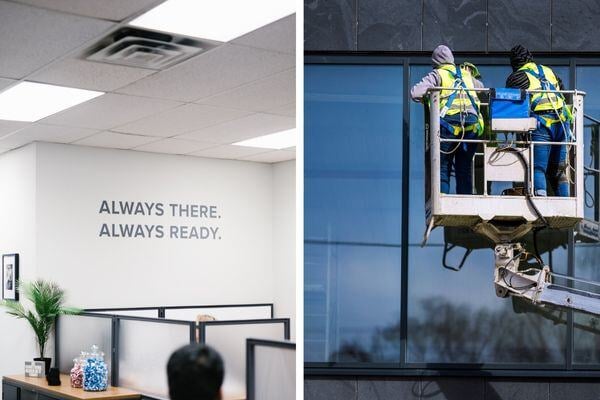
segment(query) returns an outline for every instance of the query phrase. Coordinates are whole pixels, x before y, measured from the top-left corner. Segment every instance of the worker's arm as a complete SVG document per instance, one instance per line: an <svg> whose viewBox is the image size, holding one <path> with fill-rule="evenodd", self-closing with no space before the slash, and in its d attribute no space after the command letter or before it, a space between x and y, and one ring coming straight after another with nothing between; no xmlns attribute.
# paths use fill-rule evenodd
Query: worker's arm
<svg viewBox="0 0 600 400"><path fill-rule="evenodd" d="M413 101L417 102L421 102L428 89L441 85L439 75L436 71L432 71L427 75L418 83L411 89L411 97Z"/></svg>
<svg viewBox="0 0 600 400"><path fill-rule="evenodd" d="M556 89L560 90L564 90L563 82L561 78L555 73L555 77L556 77L558 84L558 88Z"/></svg>
<svg viewBox="0 0 600 400"><path fill-rule="evenodd" d="M480 80L473 78L473 84L474 88L481 89L479 88L484 88L484 86L482 82ZM485 94L484 92L474 92L474 94L478 97L480 101L482 101L486 99Z"/></svg>

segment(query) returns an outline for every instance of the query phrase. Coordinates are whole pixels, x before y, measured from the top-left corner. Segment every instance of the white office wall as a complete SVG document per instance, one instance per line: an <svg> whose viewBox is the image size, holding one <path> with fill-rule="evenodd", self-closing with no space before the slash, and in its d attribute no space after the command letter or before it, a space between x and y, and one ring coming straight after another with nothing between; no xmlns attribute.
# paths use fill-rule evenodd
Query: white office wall
<svg viewBox="0 0 600 400"><path fill-rule="evenodd" d="M44 143L37 143L0 156L0 181L3 191L0 201L0 249L2 253L15 252L20 253L22 278L27 280L42 277L58 282L67 292L69 304L82 307L139 306L154 304L245 303L262 302L275 303L276 316L295 319L295 181L294 162L269 164L165 155ZM99 213L102 200L192 203L214 205L221 217L207 222L201 219L134 215L128 216ZM101 224L162 224L167 235L169 225L209 225L217 228L222 240L121 238L98 237ZM36 357L34 338L27 324L0 313L0 374L22 373L23 361ZM53 356L51 347L47 354Z"/></svg>
<svg viewBox="0 0 600 400"><path fill-rule="evenodd" d="M85 307L271 302L273 298L274 277L272 273L272 167L268 164L210 159L40 143L38 147L37 212L37 232L38 270L40 275L57 281L69 290L70 298L74 304ZM164 216L126 215L111 215L100 212L102 200L164 203ZM130 238L100 237L102 223L110 224L163 225L164 238ZM179 203L217 206L218 219L169 217L169 203ZM172 226L207 226L219 229L214 239L180 239L168 237Z"/></svg>
<svg viewBox="0 0 600 400"><path fill-rule="evenodd" d="M295 264L296 260L295 251L295 221L296 209L295 170L295 160L273 164L273 241L274 297L276 317L291 317L291 339L295 341Z"/></svg>
<svg viewBox="0 0 600 400"><path fill-rule="evenodd" d="M13 151L0 155L0 254L15 253L20 254L20 280L30 280L36 276L35 239L35 146L30 146L26 148ZM27 322L23 320L18 320L6 314L4 310L0 310L0 375L23 373L25 360L29 360L38 356L34 336Z"/></svg>

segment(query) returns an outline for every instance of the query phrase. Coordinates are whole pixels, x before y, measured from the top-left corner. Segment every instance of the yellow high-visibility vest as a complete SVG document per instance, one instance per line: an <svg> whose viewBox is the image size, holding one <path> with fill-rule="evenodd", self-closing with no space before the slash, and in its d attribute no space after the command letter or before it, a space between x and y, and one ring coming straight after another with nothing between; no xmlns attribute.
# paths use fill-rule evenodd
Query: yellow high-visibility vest
<svg viewBox="0 0 600 400"><path fill-rule="evenodd" d="M452 130L454 135L458 136L461 131L474 131L477 135L482 136L484 129L484 123L482 115L480 111L480 102L476 92L463 90L442 90L440 94L440 110L441 122L444 122L443 117L447 115L449 116L464 112L472 107L477 115L478 119L477 123L467 127L455 126L445 123L443 125ZM436 69L441 78L441 86L444 88L453 88L474 89L473 77L467 68L458 69L455 65L449 64L443 64Z"/></svg>
<svg viewBox="0 0 600 400"><path fill-rule="evenodd" d="M468 93L465 91L442 90L440 96L440 110L447 106L449 96L450 97L455 91L457 93L451 104L448 108L446 115L454 115L469 108L471 104L468 94L470 94L476 105L476 108L479 109L479 100L475 92ZM436 69L441 78L441 86L445 88L455 88L457 69L456 65L447 64L443 64ZM470 89L474 88L473 79L470 72L466 69L461 69L462 79L466 87Z"/></svg>
<svg viewBox="0 0 600 400"><path fill-rule="evenodd" d="M530 97L531 99L532 111L536 112L540 112L560 110L565 104L562 96L556 93L531 93ZM538 65L532 61L522 66L518 71L524 71L529 81L529 90L550 90L549 85L542 85L538 71ZM541 65L540 66L546 79L554 88L554 90L560 90L558 80L551 68Z"/></svg>

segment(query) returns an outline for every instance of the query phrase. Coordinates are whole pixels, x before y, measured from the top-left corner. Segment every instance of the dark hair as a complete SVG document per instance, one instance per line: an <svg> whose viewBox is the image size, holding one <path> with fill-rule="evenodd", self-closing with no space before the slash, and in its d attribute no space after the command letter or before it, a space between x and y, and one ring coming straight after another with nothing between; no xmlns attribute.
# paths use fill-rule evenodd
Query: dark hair
<svg viewBox="0 0 600 400"><path fill-rule="evenodd" d="M171 400L215 400L219 399L220 389L223 382L224 374L224 364L222 358L215 350L208 346L199 344L191 344L180 348L173 353L169 359L167 366L167 370L169 389L169 393Z"/></svg>

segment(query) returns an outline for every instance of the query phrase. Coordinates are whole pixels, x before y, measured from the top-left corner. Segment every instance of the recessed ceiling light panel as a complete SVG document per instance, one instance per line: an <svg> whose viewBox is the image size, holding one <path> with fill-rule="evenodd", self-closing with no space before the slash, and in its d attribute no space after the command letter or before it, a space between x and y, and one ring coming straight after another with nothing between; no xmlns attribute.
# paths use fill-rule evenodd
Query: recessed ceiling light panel
<svg viewBox="0 0 600 400"><path fill-rule="evenodd" d="M38 83L30 82L22 82L0 93L0 120L8 120L30 122L34 122L61 111L97 97L103 94L102 92L93 91Z"/></svg>
<svg viewBox="0 0 600 400"><path fill-rule="evenodd" d="M273 149L282 149L294 147L296 146L296 130L294 129L284 131L254 138L234 143L232 145L249 147Z"/></svg>
<svg viewBox="0 0 600 400"><path fill-rule="evenodd" d="M187 0L168 0L152 9L129 23L134 26L206 39L226 42L294 13L295 9L295 0L215 0L211 1Z"/></svg>

